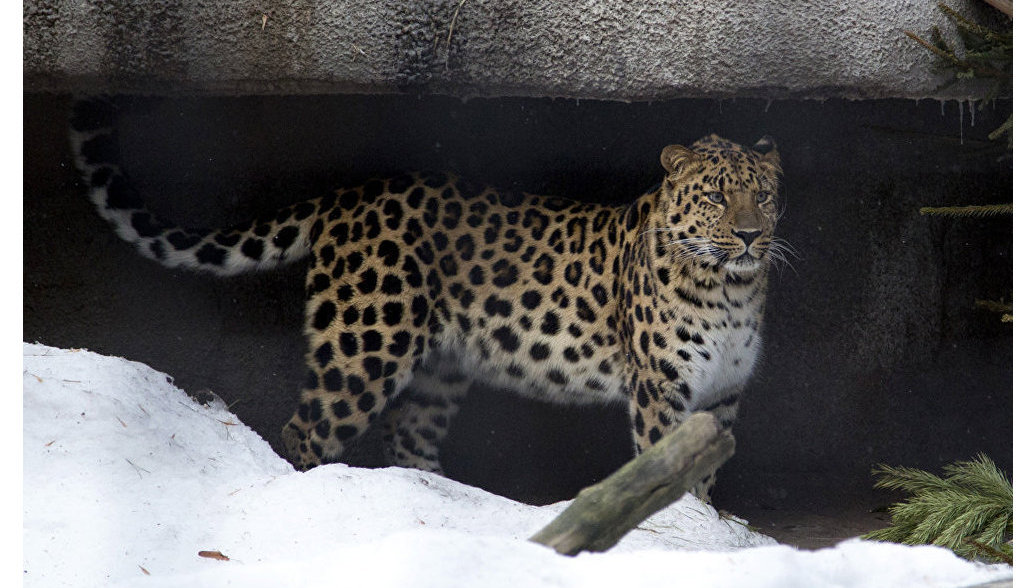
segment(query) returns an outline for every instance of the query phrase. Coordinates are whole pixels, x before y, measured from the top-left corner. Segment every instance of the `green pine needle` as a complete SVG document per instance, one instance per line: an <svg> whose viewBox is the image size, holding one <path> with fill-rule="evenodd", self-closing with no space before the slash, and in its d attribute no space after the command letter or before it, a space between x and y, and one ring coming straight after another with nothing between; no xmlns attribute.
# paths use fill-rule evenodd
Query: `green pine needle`
<svg viewBox="0 0 1036 588"><path fill-rule="evenodd" d="M928 42L909 30L904 33L939 58L937 69L948 68L954 72L954 76L948 79L945 85L940 85L940 90L957 81L981 79L986 81L988 86L985 98L979 103L980 108L999 96L1012 94L1013 80L1013 29L1003 33L969 20L943 3L938 3L938 8L955 23L960 53L946 39L938 25L931 28Z"/></svg>
<svg viewBox="0 0 1036 588"><path fill-rule="evenodd" d="M1013 488L1011 483L987 456L979 454L974 460L946 465L943 477L918 469L878 464L873 473L879 477L874 487L907 492L912 496L890 508L891 526L863 535L864 539L912 544L932 544L948 547L963 557L974 559L981 557L994 561L1012 562L1013 512Z"/></svg>
<svg viewBox="0 0 1036 588"><path fill-rule="evenodd" d="M987 136L991 140L995 140L1007 133L1013 132L1013 112L1004 123ZM1009 134L1009 143L1010 145L1011 138Z"/></svg>
<svg viewBox="0 0 1036 588"><path fill-rule="evenodd" d="M1010 44L1012 37L1012 33L1002 33L968 20L961 14L952 9L944 3L939 3L938 6L941 11L955 21L957 27L959 32L962 36L971 36L972 39L980 39L991 45L999 45Z"/></svg>
<svg viewBox="0 0 1036 588"><path fill-rule="evenodd" d="M939 215L957 217L980 217L1003 214L1011 214L1013 211L1013 204L995 204L993 205L982 205L939 207L922 207L919 213L929 215Z"/></svg>

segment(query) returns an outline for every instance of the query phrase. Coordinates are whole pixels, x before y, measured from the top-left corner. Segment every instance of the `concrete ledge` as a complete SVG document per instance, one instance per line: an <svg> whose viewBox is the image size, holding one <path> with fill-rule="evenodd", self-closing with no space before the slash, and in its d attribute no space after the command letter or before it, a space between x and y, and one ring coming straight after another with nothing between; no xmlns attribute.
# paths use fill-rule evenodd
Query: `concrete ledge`
<svg viewBox="0 0 1036 588"><path fill-rule="evenodd" d="M932 72L933 57L902 34L905 29L925 33L934 23L952 29L933 1L877 0L832 3L812 2L662 0L651 2L561 2L517 0L229 0L221 2L178 0L28 0L23 4L25 91L94 91L158 94L269 94L422 92L458 96L539 96L621 100L652 100L693 97L824 98L978 98L981 88L935 90L947 77ZM983 20L1002 19L994 9L974 0L948 0L948 4Z"/></svg>

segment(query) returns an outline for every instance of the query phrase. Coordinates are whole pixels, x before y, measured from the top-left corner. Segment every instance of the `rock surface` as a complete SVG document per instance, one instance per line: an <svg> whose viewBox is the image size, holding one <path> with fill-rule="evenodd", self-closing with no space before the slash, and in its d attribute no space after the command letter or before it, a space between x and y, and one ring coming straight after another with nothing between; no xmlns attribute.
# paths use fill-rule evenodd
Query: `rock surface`
<svg viewBox="0 0 1036 588"><path fill-rule="evenodd" d="M973 87L938 89L948 76L932 69L934 58L902 33L908 29L924 35L935 24L950 32L954 28L933 2L867 0L847 3L796 3L749 0L729 3L675 0L628 2L465 1L460 0L304 2L237 0L201 3L182 0L117 0L113 1L27 0L24 5L24 75L26 91L96 91L154 94L202 94L429 93L465 97L524 96L637 101L699 97L816 98L978 98L984 90ZM947 4L983 21L1004 20L992 7L968 0L949 0Z"/></svg>

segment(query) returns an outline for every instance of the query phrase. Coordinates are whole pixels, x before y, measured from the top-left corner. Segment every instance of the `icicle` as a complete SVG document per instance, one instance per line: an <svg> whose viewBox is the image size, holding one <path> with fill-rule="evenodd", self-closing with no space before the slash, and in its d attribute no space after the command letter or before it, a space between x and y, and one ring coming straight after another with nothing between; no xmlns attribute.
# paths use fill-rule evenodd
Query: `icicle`
<svg viewBox="0 0 1036 588"><path fill-rule="evenodd" d="M940 112L941 116L945 117L945 103L946 101L942 99L939 100L940 106Z"/></svg>
<svg viewBox="0 0 1036 588"><path fill-rule="evenodd" d="M772 102L772 99L767 99L764 109L764 113L768 112Z"/></svg>
<svg viewBox="0 0 1036 588"><path fill-rule="evenodd" d="M969 104L971 119L971 127L975 127L975 100L969 100Z"/></svg>
<svg viewBox="0 0 1036 588"><path fill-rule="evenodd" d="M959 112L959 121L960 131L959 129L960 137L960 144L963 145L963 111L964 113L963 104L963 100L958 100Z"/></svg>

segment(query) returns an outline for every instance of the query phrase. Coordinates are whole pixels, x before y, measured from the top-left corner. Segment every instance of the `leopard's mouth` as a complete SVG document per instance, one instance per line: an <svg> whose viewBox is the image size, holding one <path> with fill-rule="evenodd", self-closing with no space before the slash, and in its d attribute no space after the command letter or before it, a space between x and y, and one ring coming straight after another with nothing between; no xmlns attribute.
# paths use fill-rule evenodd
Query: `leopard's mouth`
<svg viewBox="0 0 1036 588"><path fill-rule="evenodd" d="M761 267L762 261L761 257L755 256L750 250L746 250L739 255L732 257L728 254L727 258L723 263L724 267L729 271L740 272L752 272L757 270Z"/></svg>
<svg viewBox="0 0 1036 588"><path fill-rule="evenodd" d="M721 267L729 271L744 273L757 271L762 265L766 252L754 250L750 247L733 250L709 240L705 237L700 236L676 241L669 246L678 245L682 247L682 257L694 259L714 267Z"/></svg>

